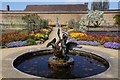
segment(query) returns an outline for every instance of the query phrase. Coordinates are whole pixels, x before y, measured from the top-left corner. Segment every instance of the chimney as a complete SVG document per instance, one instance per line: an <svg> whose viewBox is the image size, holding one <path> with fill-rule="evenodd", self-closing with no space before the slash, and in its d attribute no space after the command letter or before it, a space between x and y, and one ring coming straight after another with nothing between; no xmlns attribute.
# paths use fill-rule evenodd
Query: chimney
<svg viewBox="0 0 120 80"><path fill-rule="evenodd" d="M10 11L10 7L11 6L7 5L7 11Z"/></svg>
<svg viewBox="0 0 120 80"><path fill-rule="evenodd" d="M86 5L88 9L88 3L87 2L83 4Z"/></svg>

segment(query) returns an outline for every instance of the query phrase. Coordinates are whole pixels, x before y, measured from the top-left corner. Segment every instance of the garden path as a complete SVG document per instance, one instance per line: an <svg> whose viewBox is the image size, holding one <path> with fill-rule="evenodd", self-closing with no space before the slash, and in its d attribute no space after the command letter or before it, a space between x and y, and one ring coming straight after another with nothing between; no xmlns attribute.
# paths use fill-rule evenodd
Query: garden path
<svg viewBox="0 0 120 80"><path fill-rule="evenodd" d="M53 30L49 36L49 40L46 41L43 45L45 48L46 46L49 42L55 38L56 38L57 42L58 40L58 34L57 36L58 27L53 27ZM62 32L59 33L61 34L60 37L62 34ZM61 31L61 30L60 29L60 31Z"/></svg>

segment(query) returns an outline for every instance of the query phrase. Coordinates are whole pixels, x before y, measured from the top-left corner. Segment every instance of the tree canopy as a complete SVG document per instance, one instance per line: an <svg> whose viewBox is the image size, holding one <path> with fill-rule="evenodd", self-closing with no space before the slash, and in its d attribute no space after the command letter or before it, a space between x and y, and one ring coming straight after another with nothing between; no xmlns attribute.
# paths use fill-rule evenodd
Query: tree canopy
<svg viewBox="0 0 120 80"><path fill-rule="evenodd" d="M49 21L44 19L41 19L39 16L39 15L32 13L34 14L27 14L22 17L23 20L25 20L23 21L27 23L27 26L28 32L32 32L33 31L34 32L40 29L41 28L42 28L48 25Z"/></svg>
<svg viewBox="0 0 120 80"><path fill-rule="evenodd" d="M120 26L120 14L118 14L113 17L115 20L115 25L116 25Z"/></svg>

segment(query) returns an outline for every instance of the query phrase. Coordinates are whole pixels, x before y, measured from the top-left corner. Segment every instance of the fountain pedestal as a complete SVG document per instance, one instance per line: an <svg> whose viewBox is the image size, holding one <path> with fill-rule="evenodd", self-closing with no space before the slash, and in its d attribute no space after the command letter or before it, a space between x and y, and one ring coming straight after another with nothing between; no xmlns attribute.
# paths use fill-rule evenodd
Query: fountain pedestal
<svg viewBox="0 0 120 80"><path fill-rule="evenodd" d="M74 65L74 59L67 56L63 59L58 59L57 57L53 56L51 57L50 57L48 61L49 67L54 68L61 68L65 67L70 68Z"/></svg>

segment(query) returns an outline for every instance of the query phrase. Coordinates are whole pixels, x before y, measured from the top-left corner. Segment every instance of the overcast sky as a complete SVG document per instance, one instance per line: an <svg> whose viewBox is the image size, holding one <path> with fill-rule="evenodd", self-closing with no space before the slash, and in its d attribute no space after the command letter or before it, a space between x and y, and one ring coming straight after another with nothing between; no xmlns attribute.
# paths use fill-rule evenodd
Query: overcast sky
<svg viewBox="0 0 120 80"><path fill-rule="evenodd" d="M91 8L91 4L93 0L21 0L21 2L17 0L1 0L1 4L0 5L2 5L2 10L6 10L6 5L10 5L10 9L13 10L24 10L26 6L26 5L30 5L31 4L32 5L33 4L37 5L42 4L83 4L84 2L88 2L89 3L88 8L90 9ZM119 8L120 10L120 6L117 6L120 5L120 3L118 4L118 1L120 0L109 0L110 4L109 2L110 6L110 9L118 9ZM96 0L98 1L100 0Z"/></svg>

